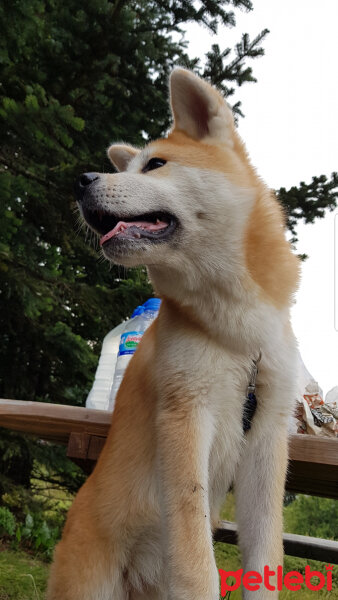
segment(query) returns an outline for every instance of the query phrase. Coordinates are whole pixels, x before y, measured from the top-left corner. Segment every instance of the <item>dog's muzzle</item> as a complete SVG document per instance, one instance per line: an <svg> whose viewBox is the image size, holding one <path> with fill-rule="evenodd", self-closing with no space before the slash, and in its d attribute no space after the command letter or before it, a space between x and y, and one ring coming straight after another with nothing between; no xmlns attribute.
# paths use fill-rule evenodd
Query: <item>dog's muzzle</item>
<svg viewBox="0 0 338 600"><path fill-rule="evenodd" d="M82 202L85 194L89 189L92 184L99 179L99 174L94 172L90 172L88 173L84 173L79 176L74 185L74 189L76 200L80 203Z"/></svg>

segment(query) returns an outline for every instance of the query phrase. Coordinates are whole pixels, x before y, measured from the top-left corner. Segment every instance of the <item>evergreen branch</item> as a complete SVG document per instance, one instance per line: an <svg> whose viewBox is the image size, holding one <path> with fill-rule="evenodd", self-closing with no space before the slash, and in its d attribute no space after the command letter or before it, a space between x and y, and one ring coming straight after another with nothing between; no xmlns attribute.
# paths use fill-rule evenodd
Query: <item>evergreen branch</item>
<svg viewBox="0 0 338 600"><path fill-rule="evenodd" d="M258 34L254 40L250 44L248 34L243 34L241 43L236 44L237 58L232 61L228 66L229 70L232 70L240 64L242 63L245 58L253 58L260 55L264 54L264 50L261 48L257 49L256 47L261 44L263 40L269 32L267 28L263 30Z"/></svg>
<svg viewBox="0 0 338 600"><path fill-rule="evenodd" d="M26 168L22 167L16 162L15 164L6 157L0 154L0 160L3 165L9 167L10 171L17 175L22 175L33 181L40 183L41 185L54 187L56 190L58 186L49 180L44 179L27 170ZM1 172L5 172L8 170L4 168Z"/></svg>
<svg viewBox="0 0 338 600"><path fill-rule="evenodd" d="M317 218L324 218L326 210L332 211L337 207L338 199L338 172L333 172L329 181L325 175L313 177L311 184L306 184L302 182L298 186L293 186L288 190L281 188L276 192L277 198L282 205L286 213L287 227L293 236L292 240L294 243L298 241L296 234L296 225L301 218L305 223L312 223Z"/></svg>
<svg viewBox="0 0 338 600"><path fill-rule="evenodd" d="M246 82L254 82L256 81L252 74L252 67L243 68L246 59L251 58L255 58L264 54L264 50L258 47L269 31L265 29L250 42L248 34L243 34L241 42L235 46L236 58L232 60L229 64L224 65L224 61L229 55L232 49L228 48L221 52L217 43L213 45L210 52L207 53L207 62L204 71L203 76L209 78L213 83L219 87L221 92L227 97L232 96L235 90L225 85L224 81L236 81L239 86ZM237 114L242 114L237 103L236 108Z"/></svg>
<svg viewBox="0 0 338 600"><path fill-rule="evenodd" d="M66 283L57 279L57 277L52 277L45 275L43 270L40 268L38 272L38 270L34 270L27 265L14 258L9 258L8 256L3 260L12 266L12 267L17 269L22 270L26 273L28 272L33 278L45 283L52 284L54 286L67 288L68 287Z"/></svg>
<svg viewBox="0 0 338 600"><path fill-rule="evenodd" d="M110 16L112 19L117 18L123 7L126 2L126 0L116 0L113 5L110 11Z"/></svg>
<svg viewBox="0 0 338 600"><path fill-rule="evenodd" d="M52 498L44 493L49 491L56 492L60 492L64 493L68 492L67 486L62 484L59 480L59 483L55 482L55 485L47 485L42 488L35 484L31 484L31 488L34 493L39 495L41 498L45 498L47 501ZM39 477L39 481L42 481L46 483L52 483L46 478ZM62 501L67 501L69 498L62 498Z"/></svg>

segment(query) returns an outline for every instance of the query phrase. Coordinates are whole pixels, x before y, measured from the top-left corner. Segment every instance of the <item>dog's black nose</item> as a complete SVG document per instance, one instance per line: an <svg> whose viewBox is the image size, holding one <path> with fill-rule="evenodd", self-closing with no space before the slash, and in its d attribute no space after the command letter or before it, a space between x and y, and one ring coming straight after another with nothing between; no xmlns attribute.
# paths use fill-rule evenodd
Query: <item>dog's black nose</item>
<svg viewBox="0 0 338 600"><path fill-rule="evenodd" d="M76 199L80 202L83 198L85 192L89 185L93 183L95 181L99 179L99 175L97 173L93 173L89 172L90 173L84 173L76 180L74 188L75 190Z"/></svg>

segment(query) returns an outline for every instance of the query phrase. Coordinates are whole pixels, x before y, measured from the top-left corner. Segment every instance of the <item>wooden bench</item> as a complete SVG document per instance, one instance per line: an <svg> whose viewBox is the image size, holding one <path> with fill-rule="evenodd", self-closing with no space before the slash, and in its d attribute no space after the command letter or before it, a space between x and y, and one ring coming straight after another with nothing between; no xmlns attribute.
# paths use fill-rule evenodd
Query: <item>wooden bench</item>
<svg viewBox="0 0 338 600"><path fill-rule="evenodd" d="M111 414L105 411L89 409L78 407L34 402L0 399L0 426L14 430L37 435L43 439L68 445L67 455L79 462L86 472L90 472L99 456L105 442L111 421ZM291 435L289 443L290 464L286 487L287 491L338 499L338 439L303 435Z"/></svg>
<svg viewBox="0 0 338 600"><path fill-rule="evenodd" d="M107 412L71 406L24 401L0 399L0 426L21 432L33 434L43 439L67 445L67 455L88 473L92 471L103 447L109 430L111 414ZM289 452L290 458L286 489L291 492L309 494L338 499L338 439L303 435L291 435L289 439ZM338 542L290 534L284 534L284 545L286 554L315 559L338 564ZM236 524L223 522L215 534L215 540L230 543L237 543Z"/></svg>

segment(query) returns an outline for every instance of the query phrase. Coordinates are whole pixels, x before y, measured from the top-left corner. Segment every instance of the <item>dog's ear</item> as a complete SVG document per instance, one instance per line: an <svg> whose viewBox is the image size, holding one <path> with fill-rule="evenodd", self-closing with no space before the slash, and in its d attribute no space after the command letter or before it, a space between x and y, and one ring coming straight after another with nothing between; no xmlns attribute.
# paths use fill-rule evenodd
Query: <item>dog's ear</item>
<svg viewBox="0 0 338 600"><path fill-rule="evenodd" d="M172 111L174 119L174 130L179 130L185 132L188 136L198 140L207 137L211 137L218 141L232 145L233 141L234 122L232 112L219 92L209 84L188 70L181 68L177 68L173 70L170 79L170 95Z"/></svg>
<svg viewBox="0 0 338 600"><path fill-rule="evenodd" d="M123 144L113 144L108 148L107 153L110 160L115 167L119 171L125 171L131 159L135 157L139 152L139 150L129 145Z"/></svg>

